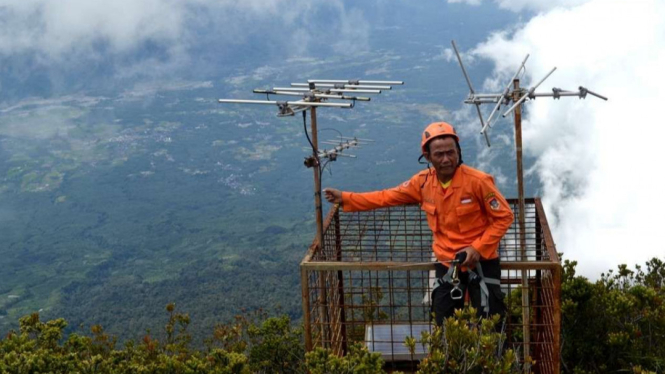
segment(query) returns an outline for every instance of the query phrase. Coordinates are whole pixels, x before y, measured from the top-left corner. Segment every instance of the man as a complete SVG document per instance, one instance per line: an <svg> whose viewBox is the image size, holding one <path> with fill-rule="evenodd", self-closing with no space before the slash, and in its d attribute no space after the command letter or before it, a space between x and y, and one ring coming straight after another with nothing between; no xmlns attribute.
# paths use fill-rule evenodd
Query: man
<svg viewBox="0 0 665 374"><path fill-rule="evenodd" d="M454 310L463 307L465 294L468 287L471 302L481 316L493 314L505 315L504 295L500 289L499 281L501 274L498 250L499 242L513 221L513 214L508 204L496 187L491 176L462 164L462 157L457 134L452 126L444 122L437 122L429 125L422 134L421 148L422 154L435 168L422 171L395 188L379 191L363 193L344 192L330 188L324 190L326 199L332 203L340 203L344 211L359 211L398 205L419 203L422 210L426 212L428 224L433 233L433 251L437 260L436 269L437 284L431 296L433 316L440 326L444 319L454 314ZM466 257L462 264L458 285L453 281L450 263L458 254Z"/></svg>

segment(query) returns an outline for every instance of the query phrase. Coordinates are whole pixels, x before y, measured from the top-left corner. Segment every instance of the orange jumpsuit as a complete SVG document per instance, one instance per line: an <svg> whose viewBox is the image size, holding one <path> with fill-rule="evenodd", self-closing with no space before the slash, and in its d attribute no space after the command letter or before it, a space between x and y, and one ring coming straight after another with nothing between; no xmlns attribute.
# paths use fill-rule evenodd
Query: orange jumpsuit
<svg viewBox="0 0 665 374"><path fill-rule="evenodd" d="M415 175L409 180L396 187L380 191L362 193L342 192L342 206L344 211L359 211L405 204L420 203L421 209L427 213L428 224L433 233L433 251L439 261L451 261L458 251L468 246L475 248L483 260L497 259L499 242L510 226L514 217L509 205L494 184L493 178L489 175L465 165L460 165L453 176L450 186L444 190L441 185L434 169L425 170Z"/></svg>

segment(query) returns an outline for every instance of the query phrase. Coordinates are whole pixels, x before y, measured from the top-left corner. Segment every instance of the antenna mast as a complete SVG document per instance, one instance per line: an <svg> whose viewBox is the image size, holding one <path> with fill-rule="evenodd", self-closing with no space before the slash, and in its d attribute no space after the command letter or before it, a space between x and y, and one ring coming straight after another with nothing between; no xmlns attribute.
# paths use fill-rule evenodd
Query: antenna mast
<svg viewBox="0 0 665 374"><path fill-rule="evenodd" d="M555 99L575 96L584 100L588 94L607 101L607 98L584 87L580 86L577 91L566 91L559 88L553 88L551 93L536 93L535 90L555 71L556 67L551 70L534 86L528 89L520 87L519 75L525 68L529 55L527 54L512 78L502 93L479 94L475 92L461 58L456 44L453 39L452 45L464 76L471 91L464 103L475 105L482 129L480 133L484 135L488 148L490 144L487 130L492 127L492 121L502 105L507 106L512 104L501 116L505 118L509 113L514 112L515 143L518 190L518 214L521 261L527 261L525 227L525 210L522 153L522 129L521 125L522 105L526 100L533 100L539 97L551 97ZM530 356L530 338L528 276L527 270L522 270L521 278L522 286L522 304L524 356ZM480 104L495 104L493 110L485 121L479 108Z"/></svg>
<svg viewBox="0 0 665 374"><path fill-rule="evenodd" d="M356 101L370 101L369 97L356 96L351 94L361 93L368 94L379 94L383 90L390 90L392 85L404 85L402 81L331 80L311 79L304 83L292 83L290 87L276 87L270 90L256 89L252 92L266 95L266 100L246 100L220 99L219 103L232 103L274 105L278 107L277 117L293 116L298 112L303 112L304 130L311 147L312 154L304 160L305 167L313 168L314 180L314 192L316 224L316 238L322 253L325 257L323 234L323 220L321 190L321 180L323 171L329 162L335 161L338 156L356 157L342 153L346 149L359 146L365 142L373 142L371 140L343 137L341 133L336 141L324 141L320 143L335 145L329 150L319 148L316 108L323 107L354 108ZM329 319L328 312L326 308L327 300L325 279L319 278L319 285L320 289L319 300L320 306L319 310L320 320L326 323ZM297 96L301 98L293 101L270 101L270 95ZM310 125L311 139L307 131L306 120L306 112L310 109ZM311 347L311 337L306 336L306 347ZM323 339L330 341L331 330L327 329L324 333L329 338ZM307 305L303 302L304 315L308 314ZM305 328L309 330L309 320L305 320ZM343 280L343 275L339 271L337 277ZM301 271L301 277L306 277L306 272ZM341 257L341 253L335 253L335 257ZM321 159L327 159L322 165ZM328 100L342 100L333 102ZM306 283L307 279L301 280Z"/></svg>

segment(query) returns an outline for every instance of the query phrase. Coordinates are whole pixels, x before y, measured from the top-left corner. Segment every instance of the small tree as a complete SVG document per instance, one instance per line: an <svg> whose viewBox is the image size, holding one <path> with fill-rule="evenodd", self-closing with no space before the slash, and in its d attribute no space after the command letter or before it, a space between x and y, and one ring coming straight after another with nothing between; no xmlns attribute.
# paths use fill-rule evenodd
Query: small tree
<svg viewBox="0 0 665 374"><path fill-rule="evenodd" d="M250 325L248 331L250 346L249 354L250 366L253 372L262 373L298 373L303 372L304 357L304 348L302 344L302 330L292 328L290 319L286 316L269 318L259 325Z"/></svg>
<svg viewBox="0 0 665 374"><path fill-rule="evenodd" d="M496 331L496 326L499 322L500 317L496 315L488 319L478 319L475 308L471 307L455 311L455 315L446 319L442 327L434 327L433 333L423 332L420 342L428 353L427 357L420 363L418 373L423 374L448 373L494 373L499 374L520 372L520 365L513 350L503 350L505 335ZM407 338L405 344L414 355L416 343L414 338ZM531 359L527 358L527 363Z"/></svg>

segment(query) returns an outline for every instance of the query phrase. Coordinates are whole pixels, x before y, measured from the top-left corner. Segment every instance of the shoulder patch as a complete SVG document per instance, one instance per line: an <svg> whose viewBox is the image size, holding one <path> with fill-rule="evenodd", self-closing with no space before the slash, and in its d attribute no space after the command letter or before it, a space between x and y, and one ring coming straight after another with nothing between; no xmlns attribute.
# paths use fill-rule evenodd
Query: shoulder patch
<svg viewBox="0 0 665 374"><path fill-rule="evenodd" d="M496 197L493 197L488 203L491 209L494 210L498 210L500 207L500 205Z"/></svg>
<svg viewBox="0 0 665 374"><path fill-rule="evenodd" d="M496 196L495 195L493 192L491 192L487 194L484 198L485 201L487 201Z"/></svg>

